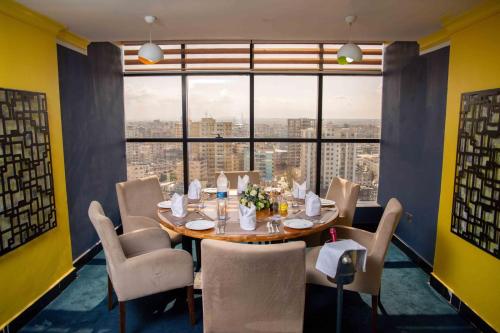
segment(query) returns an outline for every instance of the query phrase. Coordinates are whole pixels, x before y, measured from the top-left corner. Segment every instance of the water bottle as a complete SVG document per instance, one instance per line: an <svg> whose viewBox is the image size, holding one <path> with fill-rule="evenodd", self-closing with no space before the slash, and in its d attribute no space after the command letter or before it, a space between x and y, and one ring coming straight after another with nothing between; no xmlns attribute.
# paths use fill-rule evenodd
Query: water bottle
<svg viewBox="0 0 500 333"><path fill-rule="evenodd" d="M218 219L220 220L224 220L224 222L227 218L227 208L228 186L228 180L227 178L222 171L221 172L217 179L217 207Z"/></svg>

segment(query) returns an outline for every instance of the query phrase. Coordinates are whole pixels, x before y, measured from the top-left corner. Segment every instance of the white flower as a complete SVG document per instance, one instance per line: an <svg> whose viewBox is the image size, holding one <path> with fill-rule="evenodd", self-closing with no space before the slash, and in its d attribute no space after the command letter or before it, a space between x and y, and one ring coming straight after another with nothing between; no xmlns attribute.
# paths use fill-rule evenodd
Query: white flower
<svg viewBox="0 0 500 333"><path fill-rule="evenodd" d="M250 193L251 196L256 196L257 192L256 190L252 190Z"/></svg>
<svg viewBox="0 0 500 333"><path fill-rule="evenodd" d="M247 199L243 198L241 200L241 204L245 205L247 203Z"/></svg>
<svg viewBox="0 0 500 333"><path fill-rule="evenodd" d="M264 199L264 195L261 193L259 193L259 197L258 195L259 199Z"/></svg>

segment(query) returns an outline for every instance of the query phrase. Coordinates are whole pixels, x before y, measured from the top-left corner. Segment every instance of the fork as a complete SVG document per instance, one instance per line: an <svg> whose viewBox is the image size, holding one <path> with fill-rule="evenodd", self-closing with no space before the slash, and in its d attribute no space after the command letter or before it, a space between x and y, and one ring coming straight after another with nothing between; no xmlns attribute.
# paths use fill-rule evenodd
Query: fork
<svg viewBox="0 0 500 333"><path fill-rule="evenodd" d="M273 233L277 233L281 232L279 230L279 226L280 222L278 221L271 221L271 226L277 229L276 230L275 232L273 228Z"/></svg>

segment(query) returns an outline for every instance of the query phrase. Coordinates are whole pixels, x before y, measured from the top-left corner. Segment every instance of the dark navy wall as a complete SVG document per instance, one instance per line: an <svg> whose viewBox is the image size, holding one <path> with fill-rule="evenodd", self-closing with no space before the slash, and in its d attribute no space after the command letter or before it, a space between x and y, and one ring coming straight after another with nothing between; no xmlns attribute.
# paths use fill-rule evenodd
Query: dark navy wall
<svg viewBox="0 0 500 333"><path fill-rule="evenodd" d="M58 46L59 77L65 164L67 190L73 259L77 258L93 246L99 240L88 218L88 208L91 200L98 200L103 206L106 213L116 225L120 224L115 189L115 183L126 179L123 88L121 56L119 48L110 43L90 43L87 56L64 47Z"/></svg>
<svg viewBox="0 0 500 333"><path fill-rule="evenodd" d="M391 197L397 197L402 203L406 212L397 228L396 235L419 255L431 265L433 263L439 202L446 103L449 53L448 47L420 56L418 44L414 42L397 42L388 46L384 52L384 67L382 113L381 157L380 166L379 202L384 206Z"/></svg>

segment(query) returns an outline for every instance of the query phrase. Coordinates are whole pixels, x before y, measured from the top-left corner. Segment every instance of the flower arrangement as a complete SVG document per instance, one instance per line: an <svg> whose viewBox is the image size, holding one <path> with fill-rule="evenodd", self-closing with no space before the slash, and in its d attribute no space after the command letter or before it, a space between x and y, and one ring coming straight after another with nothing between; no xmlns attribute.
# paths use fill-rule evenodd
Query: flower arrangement
<svg viewBox="0 0 500 333"><path fill-rule="evenodd" d="M240 198L240 204L250 208L253 204L256 208L256 211L261 211L259 210L270 208L271 205L268 194L256 184L248 184L246 190L242 194Z"/></svg>

